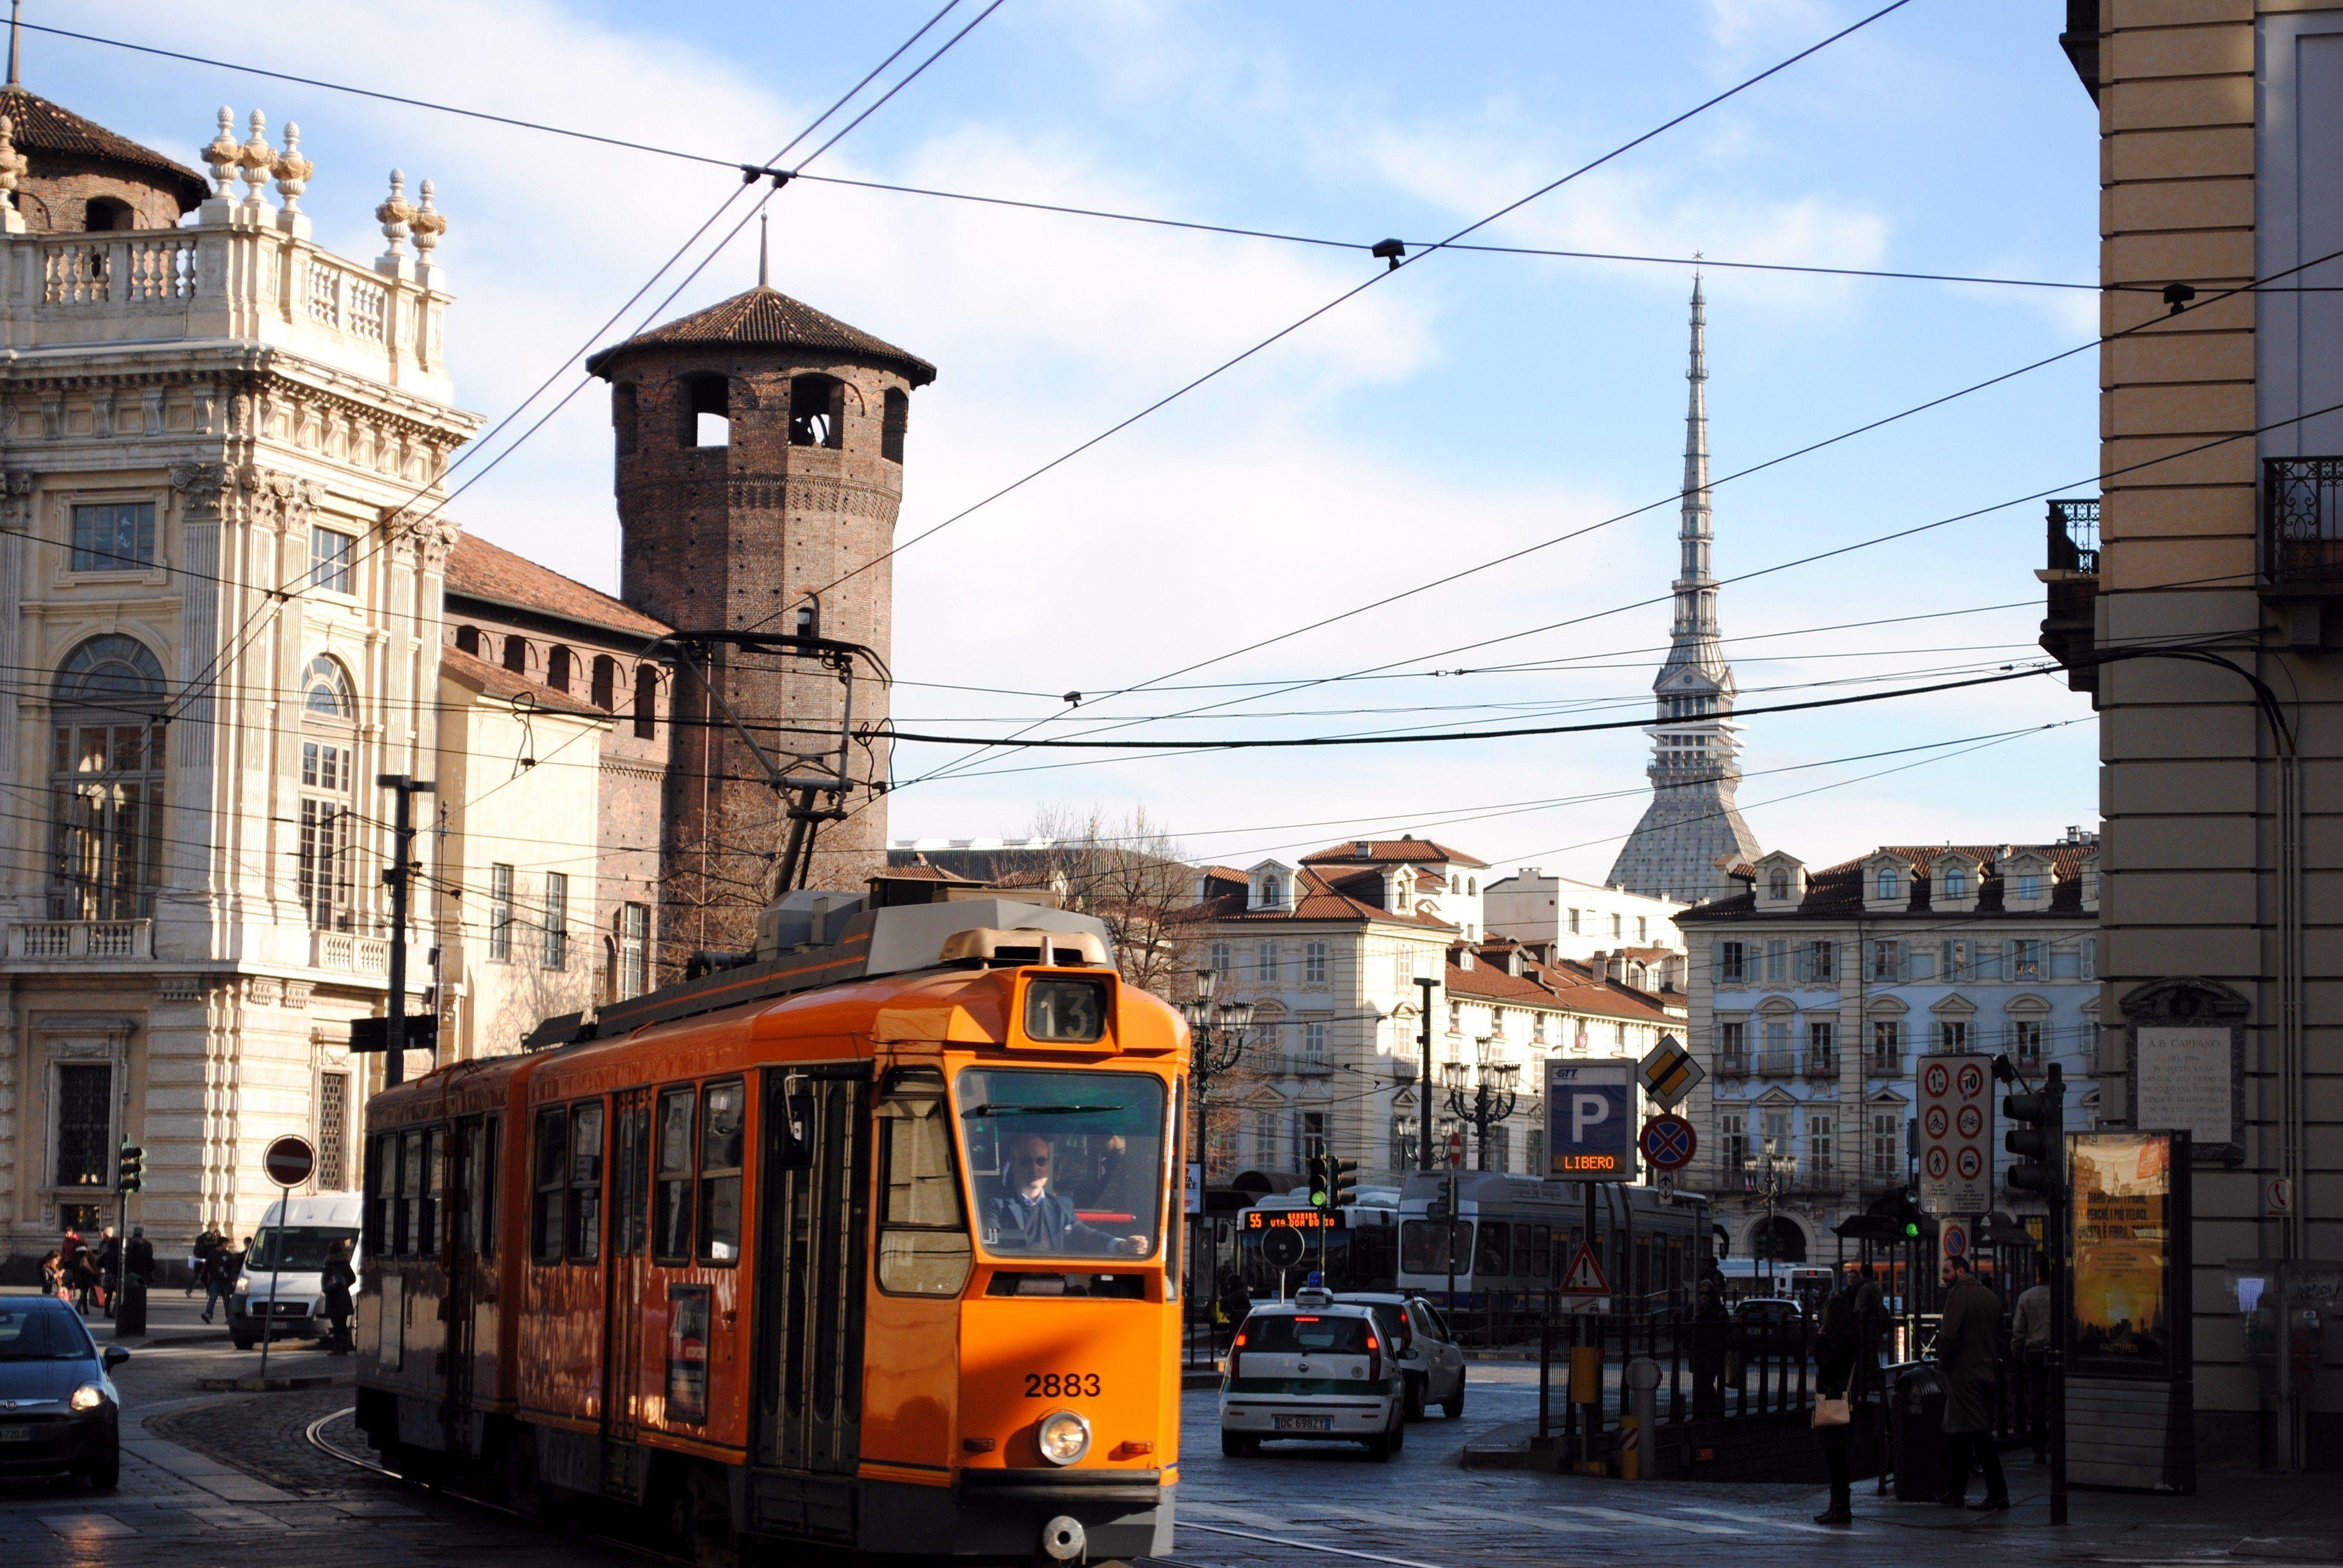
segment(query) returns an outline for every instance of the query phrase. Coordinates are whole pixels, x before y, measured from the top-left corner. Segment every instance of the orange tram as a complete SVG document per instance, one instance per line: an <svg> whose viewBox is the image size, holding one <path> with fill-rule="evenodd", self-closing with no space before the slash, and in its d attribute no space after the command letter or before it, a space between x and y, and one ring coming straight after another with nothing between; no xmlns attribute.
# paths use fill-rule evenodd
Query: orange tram
<svg viewBox="0 0 2343 1568"><path fill-rule="evenodd" d="M1159 1553L1170 1547L1179 1452L1177 1152L1182 1149L1185 1029L1171 1008L1117 978L1101 924L1090 918L1003 900L797 915L799 937L842 923L840 940L761 958L588 1015L548 1020L522 1054L450 1065L371 1100L366 1146L367 1269L358 1302L357 1422L385 1457L409 1473L442 1473L537 1512L587 1495L647 1512L704 1562L726 1562L770 1542L818 1542L867 1553L1076 1561ZM768 935L789 925L792 898L767 913Z"/></svg>

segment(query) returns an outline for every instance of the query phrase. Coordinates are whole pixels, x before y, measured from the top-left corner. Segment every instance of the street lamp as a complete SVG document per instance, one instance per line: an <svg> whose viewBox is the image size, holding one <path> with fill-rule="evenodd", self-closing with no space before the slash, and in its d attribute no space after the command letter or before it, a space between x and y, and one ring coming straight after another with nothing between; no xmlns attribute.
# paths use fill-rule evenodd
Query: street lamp
<svg viewBox="0 0 2343 1568"><path fill-rule="evenodd" d="M1765 1219L1761 1233L1764 1251L1762 1261L1769 1264L1774 1261L1775 1205L1780 1195L1788 1189L1795 1172L1795 1157L1780 1151L1776 1139L1764 1138L1762 1156L1744 1159L1745 1174L1754 1173L1755 1193L1765 1205Z"/></svg>
<svg viewBox="0 0 2343 1568"><path fill-rule="evenodd" d="M1453 1060L1441 1065L1447 1106L1452 1114L1473 1122L1478 1141L1477 1170L1488 1171L1489 1129L1511 1117L1518 1106L1519 1065L1501 1060L1490 1039L1484 1036L1477 1041L1474 1064Z"/></svg>
<svg viewBox="0 0 2343 1568"><path fill-rule="evenodd" d="M1201 1163L1207 1160L1209 1096L1213 1080L1239 1066L1249 1045L1255 1010L1250 1001L1214 1001L1219 972L1208 968L1194 971L1195 996L1181 1007L1191 1030L1191 1083L1195 1112L1197 1142L1195 1158Z"/></svg>

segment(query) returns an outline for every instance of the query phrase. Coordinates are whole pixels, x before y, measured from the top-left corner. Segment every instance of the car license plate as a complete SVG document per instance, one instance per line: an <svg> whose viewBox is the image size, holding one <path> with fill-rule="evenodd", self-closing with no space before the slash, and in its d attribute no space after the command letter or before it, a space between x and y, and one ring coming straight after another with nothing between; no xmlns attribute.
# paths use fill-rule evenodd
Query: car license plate
<svg viewBox="0 0 2343 1568"><path fill-rule="evenodd" d="M1325 1415L1296 1415L1280 1414L1275 1417L1275 1429L1281 1431L1303 1432L1323 1432L1332 1430L1332 1417Z"/></svg>
<svg viewBox="0 0 2343 1568"><path fill-rule="evenodd" d="M0 1425L0 1443L17 1442L30 1442L34 1436L34 1428L25 1425Z"/></svg>

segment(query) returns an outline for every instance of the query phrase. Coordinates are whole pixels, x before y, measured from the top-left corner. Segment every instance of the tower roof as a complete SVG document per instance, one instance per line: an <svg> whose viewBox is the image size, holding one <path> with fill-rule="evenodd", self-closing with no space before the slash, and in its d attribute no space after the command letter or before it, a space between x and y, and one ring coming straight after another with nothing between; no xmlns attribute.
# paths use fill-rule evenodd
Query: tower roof
<svg viewBox="0 0 2343 1568"><path fill-rule="evenodd" d="M201 174L143 145L111 131L18 85L0 86L0 111L12 120L14 146L35 160L48 156L126 164L135 167L152 183L173 188L184 210L198 206L210 191L210 184Z"/></svg>
<svg viewBox="0 0 2343 1568"><path fill-rule="evenodd" d="M718 304L656 327L593 355L587 362L588 372L600 376L620 357L646 350L729 345L815 351L875 360L901 371L915 387L934 381L938 371L930 363L762 284Z"/></svg>

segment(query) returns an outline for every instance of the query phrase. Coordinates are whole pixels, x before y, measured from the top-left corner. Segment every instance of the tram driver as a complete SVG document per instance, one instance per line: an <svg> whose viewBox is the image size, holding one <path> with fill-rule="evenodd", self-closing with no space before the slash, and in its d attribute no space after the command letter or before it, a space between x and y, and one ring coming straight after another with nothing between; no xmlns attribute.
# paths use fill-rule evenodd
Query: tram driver
<svg viewBox="0 0 2343 1568"><path fill-rule="evenodd" d="M1146 1256L1151 1248L1150 1237L1141 1233L1116 1235L1081 1220L1071 1201L1051 1189L1052 1156L1051 1141L1039 1132L1021 1132L1007 1139L1001 1188L986 1201L984 1214L987 1245L1000 1252L1078 1253Z"/></svg>

